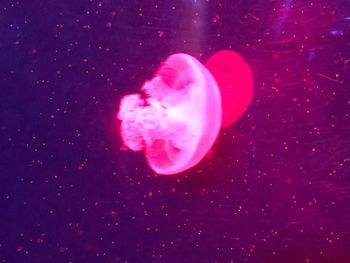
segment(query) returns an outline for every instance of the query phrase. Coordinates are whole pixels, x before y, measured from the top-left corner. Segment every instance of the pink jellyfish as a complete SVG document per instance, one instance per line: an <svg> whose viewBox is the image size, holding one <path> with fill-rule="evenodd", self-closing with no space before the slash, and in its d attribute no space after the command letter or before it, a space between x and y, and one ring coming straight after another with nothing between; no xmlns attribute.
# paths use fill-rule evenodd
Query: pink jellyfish
<svg viewBox="0 0 350 263"><path fill-rule="evenodd" d="M195 58L186 54L175 54L170 56L165 60L151 80L145 82L141 89L144 96L138 93L124 96L121 101L118 117L121 122L120 132L124 145L133 151L143 151L150 167L158 174L168 175L180 173L191 168L200 162L214 144L222 125L222 117L226 116L222 111L222 97L217 82L211 73ZM217 75L220 80L220 70ZM238 111L243 113L242 108Z"/></svg>

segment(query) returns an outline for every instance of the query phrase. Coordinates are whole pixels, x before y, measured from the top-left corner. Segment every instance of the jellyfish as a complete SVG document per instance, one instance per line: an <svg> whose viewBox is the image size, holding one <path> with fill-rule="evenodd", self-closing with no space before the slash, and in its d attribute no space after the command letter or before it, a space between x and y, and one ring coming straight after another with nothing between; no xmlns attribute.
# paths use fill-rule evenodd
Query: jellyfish
<svg viewBox="0 0 350 263"><path fill-rule="evenodd" d="M222 67L217 70L215 64L220 64L221 56L208 61L209 69L213 70L213 74L195 58L187 54L179 53L170 56L162 63L152 79L144 82L139 93L126 95L121 100L118 115L120 122L120 134L125 147L133 151L143 151L148 164L155 173L162 175L169 175L178 174L193 167L199 163L211 148L216 140L223 123L223 117L227 118L223 111L223 102L228 103L223 97L222 91L214 77L216 73L218 81L226 85L231 78L223 78ZM226 123L233 120L230 112L229 121L224 119ZM243 112L240 105L238 112ZM233 66L225 60L226 65Z"/></svg>

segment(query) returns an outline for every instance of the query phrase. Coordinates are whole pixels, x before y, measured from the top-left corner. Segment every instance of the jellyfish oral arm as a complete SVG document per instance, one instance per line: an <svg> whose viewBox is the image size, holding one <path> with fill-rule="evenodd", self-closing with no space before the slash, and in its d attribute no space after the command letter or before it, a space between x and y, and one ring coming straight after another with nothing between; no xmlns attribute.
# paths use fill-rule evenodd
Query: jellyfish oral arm
<svg viewBox="0 0 350 263"><path fill-rule="evenodd" d="M166 111L160 104L158 101L151 99L143 100L139 94L126 95L122 100L118 117L122 121L121 126L121 133L124 144L133 151L138 151L143 150L144 146L152 144L152 141L156 139L169 139L171 134L169 128L170 124L166 115Z"/></svg>
<svg viewBox="0 0 350 263"><path fill-rule="evenodd" d="M181 104L173 107L166 106L167 102L164 95L161 101L157 100L158 94L155 89L150 89L154 86L150 82L146 82L142 89L147 91L147 96L154 95L144 99L138 94L127 95L122 100L119 111L118 118L122 121L121 126L121 135L125 146L134 151L141 151L147 148L152 149L155 141L164 141L164 150L167 153L169 160L179 163L180 159L184 159L178 154L183 145L191 143L193 138L187 130L189 125L185 120L181 120L181 116L187 116L182 112L186 111L185 104Z"/></svg>
<svg viewBox="0 0 350 263"><path fill-rule="evenodd" d="M142 125L138 119L140 108L143 104L142 100L139 94L126 95L121 101L120 108L118 115L118 119L122 121L121 123L120 132L124 145L130 149L134 151L143 151L143 146Z"/></svg>

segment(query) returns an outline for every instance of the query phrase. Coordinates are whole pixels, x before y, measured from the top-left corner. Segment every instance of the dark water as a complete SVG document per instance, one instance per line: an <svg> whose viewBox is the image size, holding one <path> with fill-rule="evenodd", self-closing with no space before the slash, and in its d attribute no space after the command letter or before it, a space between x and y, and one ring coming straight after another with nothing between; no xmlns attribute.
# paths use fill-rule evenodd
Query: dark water
<svg viewBox="0 0 350 263"><path fill-rule="evenodd" d="M349 70L350 48L350 2L346 0L222 1L81 1L13 1L1 0L0 9L0 262L294 262L350 262L350 74ZM187 52L203 62L220 49L230 49L240 53L251 65L255 79L255 98L247 113L232 127L222 130L210 160L206 160L178 177L155 177L140 154L120 150L120 140L117 135L115 116L120 98L125 94L135 92L167 56L176 52Z"/></svg>

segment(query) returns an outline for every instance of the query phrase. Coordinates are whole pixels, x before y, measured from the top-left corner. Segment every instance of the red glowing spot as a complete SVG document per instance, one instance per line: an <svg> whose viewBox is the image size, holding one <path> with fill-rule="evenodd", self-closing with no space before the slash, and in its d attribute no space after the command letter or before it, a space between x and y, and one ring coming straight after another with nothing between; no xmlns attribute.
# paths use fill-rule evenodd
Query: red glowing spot
<svg viewBox="0 0 350 263"><path fill-rule="evenodd" d="M112 22L107 22L106 25L106 27L110 28L111 26L112 28Z"/></svg>
<svg viewBox="0 0 350 263"><path fill-rule="evenodd" d="M213 156L213 149L210 149L207 153L205 157L207 160L211 160Z"/></svg>
<svg viewBox="0 0 350 263"><path fill-rule="evenodd" d="M16 250L18 251L16 252L20 252L24 250L24 247L22 245L18 245Z"/></svg>
<svg viewBox="0 0 350 263"><path fill-rule="evenodd" d="M239 54L229 50L222 50L213 55L205 64L205 65L214 77L220 89L222 97L223 117L222 126L226 127L232 124L239 119L248 107L252 100L253 94L253 75L249 66Z"/></svg>
<svg viewBox="0 0 350 263"><path fill-rule="evenodd" d="M117 212L113 210L111 212L112 217L113 216L117 216Z"/></svg>
<svg viewBox="0 0 350 263"><path fill-rule="evenodd" d="M129 149L127 146L123 145L120 147L121 152L122 151L125 151Z"/></svg>
<svg viewBox="0 0 350 263"><path fill-rule="evenodd" d="M217 15L215 15L212 20L214 24L215 23L218 23L220 19L221 18Z"/></svg>
<svg viewBox="0 0 350 263"><path fill-rule="evenodd" d="M85 166L85 163L80 164L78 167L79 172L80 171L84 170Z"/></svg>
<svg viewBox="0 0 350 263"><path fill-rule="evenodd" d="M158 33L159 37L163 37L164 33L163 31L158 31Z"/></svg>

